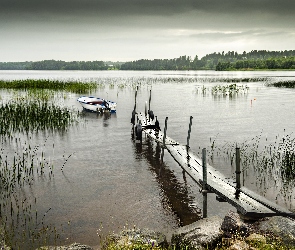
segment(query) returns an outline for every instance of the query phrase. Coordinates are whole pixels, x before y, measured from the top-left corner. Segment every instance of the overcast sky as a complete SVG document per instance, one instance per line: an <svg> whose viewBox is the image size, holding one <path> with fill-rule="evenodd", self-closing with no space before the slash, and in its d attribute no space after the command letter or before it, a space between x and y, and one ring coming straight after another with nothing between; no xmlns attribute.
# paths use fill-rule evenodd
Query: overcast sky
<svg viewBox="0 0 295 250"><path fill-rule="evenodd" d="M174 58L184 55L193 57L198 54L199 59L209 53L226 51L248 52L252 50L295 50L295 0L289 0L128 0L0 0L0 61L34 61L51 59L69 61L88 61L97 60L126 61L142 59L155 59Z"/></svg>

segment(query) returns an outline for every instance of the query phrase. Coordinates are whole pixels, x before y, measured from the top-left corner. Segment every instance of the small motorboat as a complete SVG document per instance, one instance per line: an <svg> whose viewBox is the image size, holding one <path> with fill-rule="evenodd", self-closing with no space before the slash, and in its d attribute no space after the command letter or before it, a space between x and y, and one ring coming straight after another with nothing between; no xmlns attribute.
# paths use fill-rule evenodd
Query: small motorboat
<svg viewBox="0 0 295 250"><path fill-rule="evenodd" d="M116 111L116 107L117 103L107 100L100 98L89 96L91 97L83 96L82 96L77 99L77 100L81 105L83 108L84 109L89 111L102 113L107 112L115 113Z"/></svg>

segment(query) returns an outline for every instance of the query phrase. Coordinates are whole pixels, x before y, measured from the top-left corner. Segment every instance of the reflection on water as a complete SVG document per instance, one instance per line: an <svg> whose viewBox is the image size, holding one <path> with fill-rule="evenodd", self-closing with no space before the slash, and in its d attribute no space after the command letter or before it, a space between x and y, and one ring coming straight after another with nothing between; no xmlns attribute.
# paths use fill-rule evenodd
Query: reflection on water
<svg viewBox="0 0 295 250"><path fill-rule="evenodd" d="M93 119L102 120L103 122L103 127L108 127L109 125L109 119L116 119L116 113L105 112L103 113L93 112L85 110L84 109L81 113L83 118L89 119Z"/></svg>
<svg viewBox="0 0 295 250"><path fill-rule="evenodd" d="M202 217L200 208L196 207L194 204L193 198L190 193L186 184L186 177L183 172L183 183L180 183L178 179L175 175L164 162L161 162L161 151L162 149L159 143L154 143L151 139L147 138L142 144L139 143L135 144L135 149L137 157L145 157L149 163L149 167L150 171L154 174L157 181L161 190L161 194L162 204L165 210L172 210L176 216L180 226L188 225L198 220Z"/></svg>
<svg viewBox="0 0 295 250"><path fill-rule="evenodd" d="M116 113L105 112L101 113L96 112L88 111L84 109L81 111L81 115L83 118L92 119L100 119L107 120L112 118L116 118Z"/></svg>

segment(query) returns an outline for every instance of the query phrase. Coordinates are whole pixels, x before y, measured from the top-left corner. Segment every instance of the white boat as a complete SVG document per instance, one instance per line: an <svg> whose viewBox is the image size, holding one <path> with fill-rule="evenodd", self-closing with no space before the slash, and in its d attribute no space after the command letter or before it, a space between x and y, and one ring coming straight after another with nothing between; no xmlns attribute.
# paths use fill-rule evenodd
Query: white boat
<svg viewBox="0 0 295 250"><path fill-rule="evenodd" d="M116 111L116 107L117 103L107 100L100 98L89 96L91 97L83 96L82 96L77 99L77 100L81 105L83 108L84 109L89 111L102 113L104 112L108 112L115 113Z"/></svg>

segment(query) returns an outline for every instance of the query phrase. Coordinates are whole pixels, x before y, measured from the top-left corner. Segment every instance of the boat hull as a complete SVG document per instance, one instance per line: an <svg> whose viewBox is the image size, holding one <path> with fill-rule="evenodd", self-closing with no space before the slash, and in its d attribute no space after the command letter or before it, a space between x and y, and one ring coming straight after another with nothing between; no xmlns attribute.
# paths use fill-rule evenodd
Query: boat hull
<svg viewBox="0 0 295 250"><path fill-rule="evenodd" d="M100 98L95 97L91 97L81 96L83 97L79 97L77 100L81 105L83 108L84 109L92 112L96 112L100 113L107 112L116 113L116 106L117 104L115 102L107 100Z"/></svg>

